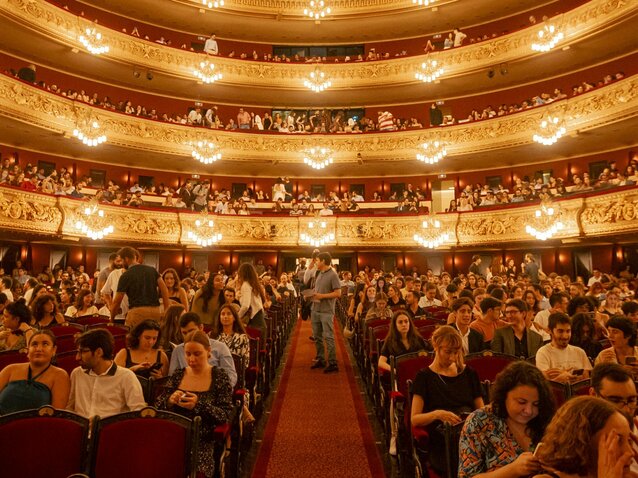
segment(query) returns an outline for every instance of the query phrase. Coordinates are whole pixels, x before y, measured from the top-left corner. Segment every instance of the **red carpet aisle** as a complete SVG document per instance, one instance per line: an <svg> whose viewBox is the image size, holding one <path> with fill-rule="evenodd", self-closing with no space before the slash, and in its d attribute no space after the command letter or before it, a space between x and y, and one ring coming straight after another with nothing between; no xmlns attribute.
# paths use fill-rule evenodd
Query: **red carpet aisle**
<svg viewBox="0 0 638 478"><path fill-rule="evenodd" d="M311 334L310 323L301 321L297 324L288 358L254 469L253 478L278 477L342 477L359 478L384 476L383 466L377 451L362 399L359 392L341 333L337 332L337 353L340 371L332 374L324 374L322 370L309 370L315 354L315 345L308 338Z"/></svg>

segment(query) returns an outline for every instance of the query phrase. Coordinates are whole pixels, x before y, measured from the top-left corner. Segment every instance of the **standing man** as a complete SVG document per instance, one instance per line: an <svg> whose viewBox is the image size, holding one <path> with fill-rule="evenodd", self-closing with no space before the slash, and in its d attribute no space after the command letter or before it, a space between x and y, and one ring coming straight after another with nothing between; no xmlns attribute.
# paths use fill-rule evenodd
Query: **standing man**
<svg viewBox="0 0 638 478"><path fill-rule="evenodd" d="M113 300L117 292L117 287L120 279L124 271L121 258L115 254L115 258L113 262L113 270L108 276L103 287L99 291L104 303L108 309L108 314L110 314L113 310ZM124 322L129 309L128 298L125 294L120 304L120 312L116 311L115 321Z"/></svg>
<svg viewBox="0 0 638 478"><path fill-rule="evenodd" d="M314 292L312 296L311 321L316 348L316 357L311 367L313 369L325 367L324 373L338 372L334 335L334 318L336 301L341 295L341 286L338 275L331 266L331 255L326 252L320 252L317 257L318 261L316 269L320 272L316 277L314 288ZM326 368L324 348L324 341L326 346L328 358L328 364Z"/></svg>
<svg viewBox="0 0 638 478"><path fill-rule="evenodd" d="M551 338L551 342L540 348L536 355L536 365L543 373L548 380L566 383L589 377L592 366L583 349L569 344L571 336L571 322L569 316L559 312L549 315L549 326Z"/></svg>
<svg viewBox="0 0 638 478"><path fill-rule="evenodd" d="M523 272L527 275L529 279L531 284L535 284L539 283L539 266L536 262L532 253L527 253L524 257L524 261L522 267Z"/></svg>
<svg viewBox="0 0 638 478"><path fill-rule="evenodd" d="M469 273L471 273L477 276L481 275L480 273L480 269L479 267L481 263L481 257L478 255L474 255L472 258L472 263L469 268Z"/></svg>
<svg viewBox="0 0 638 478"><path fill-rule="evenodd" d="M165 283L155 268L139 263L137 250L127 246L120 249L116 254L121 258L126 270L122 275L118 283L117 292L113 300L111 312L111 320L115 319L125 293L129 300L129 311L126 317L125 324L132 327L143 321L148 319L160 322L161 318L159 303L160 293L166 311L170 305L168 291Z"/></svg>
<svg viewBox="0 0 638 478"><path fill-rule="evenodd" d="M105 304L101 291L105 284L111 272L115 269L113 265L117 257L117 253L111 253L108 258L108 267L102 269L99 274L97 280L96 289L96 298L95 303L98 308Z"/></svg>
<svg viewBox="0 0 638 478"><path fill-rule="evenodd" d="M209 39L206 40L204 47L204 52L210 55L218 55L219 51L218 50L218 45L216 41L216 37L214 33L212 33Z"/></svg>
<svg viewBox="0 0 638 478"><path fill-rule="evenodd" d="M77 355L80 366L73 370L71 374L71 386L69 400L67 408L72 411L88 418L96 416L105 417L124 412L139 410L145 406L141 385L134 372L124 367L117 366L113 360L113 354L114 338L107 329L94 329L83 333L77 341L78 346Z"/></svg>
<svg viewBox="0 0 638 478"><path fill-rule="evenodd" d="M237 122L239 129L251 129L251 117L249 113L242 108L240 108L237 117ZM274 198L273 196L273 200L275 200Z"/></svg>

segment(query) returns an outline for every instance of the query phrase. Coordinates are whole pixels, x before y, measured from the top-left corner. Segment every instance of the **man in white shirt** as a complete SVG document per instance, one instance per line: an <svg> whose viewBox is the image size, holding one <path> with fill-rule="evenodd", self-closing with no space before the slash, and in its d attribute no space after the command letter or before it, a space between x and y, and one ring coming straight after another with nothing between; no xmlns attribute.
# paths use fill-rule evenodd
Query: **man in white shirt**
<svg viewBox="0 0 638 478"><path fill-rule="evenodd" d="M442 302L440 300L436 299L437 287L434 283L429 283L426 287L425 295L421 297L418 304L420 308L432 307L437 306L438 307L442 306Z"/></svg>
<svg viewBox="0 0 638 478"><path fill-rule="evenodd" d="M600 270L594 268L592 277L589 278L587 285L588 289L592 287L594 283L599 282L602 280L602 274Z"/></svg>
<svg viewBox="0 0 638 478"><path fill-rule="evenodd" d="M110 315L110 311L112 310L112 302L115 296L120 278L124 272L122 260L117 254L112 265L113 269L109 275L108 275L105 283L101 290L99 291L105 304L109 311L106 315ZM115 316L115 320L120 321L124 321L129 309L128 297L125 293L120 304L121 312Z"/></svg>
<svg viewBox="0 0 638 478"><path fill-rule="evenodd" d="M540 348L536 355L536 365L549 380L566 383L589 377L592 366L584 350L578 347L569 344L571 336L571 320L566 314L558 312L550 314L549 321L549 326L551 338L551 342Z"/></svg>
<svg viewBox="0 0 638 478"><path fill-rule="evenodd" d="M218 50L218 45L216 41L216 37L214 33L212 33L210 38L206 40L204 47L204 52L211 55L218 55L219 51Z"/></svg>
<svg viewBox="0 0 638 478"><path fill-rule="evenodd" d="M462 45L463 41L467 38L467 35L462 32L457 28L455 28L453 32L454 36L454 47L458 47Z"/></svg>
<svg viewBox="0 0 638 478"><path fill-rule="evenodd" d="M569 296L564 292L559 292L551 295L549 299L550 308L548 309L539 311L535 316L532 325L533 329L543 337L544 342L551 340L551 337L549 331L549 316L554 313L567 313L567 309L569 302Z"/></svg>
<svg viewBox="0 0 638 478"><path fill-rule="evenodd" d="M124 412L139 410L146 405L143 395L141 384L133 372L127 368L117 366L113 360L113 337L107 329L94 329L83 333L78 340L78 347L77 356L81 365L71 372L71 387L68 405L68 409L85 417L90 418L95 416L106 417Z"/></svg>

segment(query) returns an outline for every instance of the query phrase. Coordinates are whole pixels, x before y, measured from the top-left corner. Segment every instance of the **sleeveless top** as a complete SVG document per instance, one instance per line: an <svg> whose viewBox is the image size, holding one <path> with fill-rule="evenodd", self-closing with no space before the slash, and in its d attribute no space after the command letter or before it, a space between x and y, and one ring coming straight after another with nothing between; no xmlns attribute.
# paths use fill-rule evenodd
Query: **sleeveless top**
<svg viewBox="0 0 638 478"><path fill-rule="evenodd" d="M130 369L132 366L139 365L138 363L134 363L131 356L129 347L126 350L126 360L125 367ZM151 378L151 372L152 368L150 367L147 369L140 369L135 372L136 374L145 378ZM161 350L157 350L156 360L153 366L162 366L161 357Z"/></svg>
<svg viewBox="0 0 638 478"><path fill-rule="evenodd" d="M28 369L28 376L27 380L18 380L9 382L0 393L0 415L3 415L20 411L40 408L42 406L51 404L52 398L51 390L46 384L35 381L48 370L51 365L50 363L44 370L34 377L32 377L32 371L30 365Z"/></svg>

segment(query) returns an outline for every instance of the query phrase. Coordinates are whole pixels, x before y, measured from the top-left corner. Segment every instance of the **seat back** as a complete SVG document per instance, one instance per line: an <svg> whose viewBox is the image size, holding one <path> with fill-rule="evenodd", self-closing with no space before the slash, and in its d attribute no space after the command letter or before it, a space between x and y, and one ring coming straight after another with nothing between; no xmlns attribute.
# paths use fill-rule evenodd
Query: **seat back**
<svg viewBox="0 0 638 478"><path fill-rule="evenodd" d="M199 430L201 418L197 416L192 420L171 412L159 411L151 407L147 407L139 411L128 412L97 420L90 476L94 478L154 478L162 476L170 477L194 476L195 472Z"/></svg>
<svg viewBox="0 0 638 478"><path fill-rule="evenodd" d="M62 335L60 336L56 336L56 349L57 353L62 353L71 351L75 352L76 348L76 335Z"/></svg>
<svg viewBox="0 0 638 478"><path fill-rule="evenodd" d="M414 380L418 372L431 364L434 358L431 355L419 353L411 353L397 357L392 357L392 381L394 390L400 392L404 397L408 397L408 380Z"/></svg>
<svg viewBox="0 0 638 478"><path fill-rule="evenodd" d="M416 328L421 336L426 340L429 341L435 331L440 325L429 324L427 325L422 325Z"/></svg>
<svg viewBox="0 0 638 478"><path fill-rule="evenodd" d="M79 335L85 330L84 326L78 324L74 324L70 323L69 325L58 325L50 327L49 330L57 337L68 335Z"/></svg>
<svg viewBox="0 0 638 478"><path fill-rule="evenodd" d="M20 478L45 477L50 478L65 478L75 473L82 473L86 471L89 420L74 413L46 406L36 410L30 410L6 415L0 417L0 452L0 473L3 477Z"/></svg>
<svg viewBox="0 0 638 478"><path fill-rule="evenodd" d="M96 314L94 315L85 316L73 318L70 321L70 322L81 325L85 327L97 324L107 324L111 322L110 317Z"/></svg>
<svg viewBox="0 0 638 478"><path fill-rule="evenodd" d="M70 351L63 352L61 353L57 353L54 360L54 364L58 367L63 369L70 375L73 370L79 366L79 363L77 359L77 353L74 349Z"/></svg>
<svg viewBox="0 0 638 478"><path fill-rule="evenodd" d="M518 357L489 351L477 352L479 353L470 354L465 357L465 363L477 372L480 380L494 382L497 374L501 371L508 365L513 362L521 360Z"/></svg>
<svg viewBox="0 0 638 478"><path fill-rule="evenodd" d="M6 351L0 352L0 370L9 365L17 363L24 363L28 361L27 353L22 353L18 351L8 350L10 351Z"/></svg>

